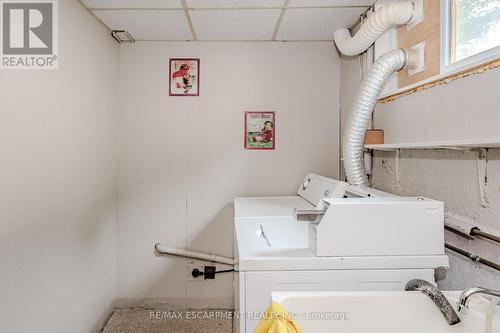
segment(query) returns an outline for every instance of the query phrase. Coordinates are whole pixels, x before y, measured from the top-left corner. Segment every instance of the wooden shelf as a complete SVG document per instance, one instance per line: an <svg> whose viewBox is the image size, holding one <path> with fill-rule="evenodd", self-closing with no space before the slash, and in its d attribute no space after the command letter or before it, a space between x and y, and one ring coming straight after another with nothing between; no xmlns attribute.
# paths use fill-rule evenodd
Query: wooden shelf
<svg viewBox="0 0 500 333"><path fill-rule="evenodd" d="M480 148L500 148L500 137L495 138L484 138L468 140L435 141L426 142L406 143L375 144L366 145L364 146L366 149L377 150L395 150L402 149L400 150L411 149L421 150L424 149L445 149L456 150Z"/></svg>

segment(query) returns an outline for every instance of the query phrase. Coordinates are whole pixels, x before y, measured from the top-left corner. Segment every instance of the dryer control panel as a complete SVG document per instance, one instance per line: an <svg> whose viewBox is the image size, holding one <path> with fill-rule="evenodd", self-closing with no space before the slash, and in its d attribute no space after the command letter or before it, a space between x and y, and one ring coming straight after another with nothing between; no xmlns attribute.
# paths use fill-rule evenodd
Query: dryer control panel
<svg viewBox="0 0 500 333"><path fill-rule="evenodd" d="M321 199L326 198L340 198L344 197L346 191L347 183L311 173L308 173L300 185L297 194L304 199L313 205L317 205Z"/></svg>

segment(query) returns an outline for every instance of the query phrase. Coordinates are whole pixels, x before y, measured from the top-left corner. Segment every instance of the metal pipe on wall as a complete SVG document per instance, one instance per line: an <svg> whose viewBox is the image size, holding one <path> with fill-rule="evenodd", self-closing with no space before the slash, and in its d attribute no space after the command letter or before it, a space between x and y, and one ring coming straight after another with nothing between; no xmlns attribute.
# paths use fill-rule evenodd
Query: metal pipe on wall
<svg viewBox="0 0 500 333"><path fill-rule="evenodd" d="M479 256L454 246L447 243L445 243L445 248L446 248L463 256L467 257L471 260L475 262L478 262L489 267L494 269L498 271L500 271L500 265L496 263L480 257Z"/></svg>
<svg viewBox="0 0 500 333"><path fill-rule="evenodd" d="M476 227L475 227L471 229L470 234L472 236L478 236L483 238L488 239L495 242L500 243L500 237L483 231Z"/></svg>

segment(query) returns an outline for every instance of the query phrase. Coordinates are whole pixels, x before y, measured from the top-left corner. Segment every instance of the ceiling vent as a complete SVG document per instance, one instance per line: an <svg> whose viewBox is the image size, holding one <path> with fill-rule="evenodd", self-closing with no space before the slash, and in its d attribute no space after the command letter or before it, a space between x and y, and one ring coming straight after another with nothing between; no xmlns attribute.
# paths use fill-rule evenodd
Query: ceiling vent
<svg viewBox="0 0 500 333"><path fill-rule="evenodd" d="M135 39L131 36L129 32L125 30L112 30L111 34L114 39L119 43L135 43Z"/></svg>

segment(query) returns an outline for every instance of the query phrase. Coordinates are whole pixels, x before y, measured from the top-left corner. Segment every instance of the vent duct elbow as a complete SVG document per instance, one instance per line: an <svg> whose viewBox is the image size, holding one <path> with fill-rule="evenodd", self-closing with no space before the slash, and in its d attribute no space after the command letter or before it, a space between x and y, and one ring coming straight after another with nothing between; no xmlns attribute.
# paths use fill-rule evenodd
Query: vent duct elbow
<svg viewBox="0 0 500 333"><path fill-rule="evenodd" d="M340 29L334 32L334 40L336 45L341 53L348 56L352 56L360 54L367 50L380 36L390 29L397 25L409 23L414 17L416 10L416 6L413 1L406 0L398 2L391 3L375 11L363 24L358 32L352 37L348 29Z"/></svg>
<svg viewBox="0 0 500 333"><path fill-rule="evenodd" d="M347 121L343 139L343 158L344 166L348 182L353 185L358 185L369 186L365 168L363 155L364 149L363 145L365 133L370 123L372 112L377 102L380 93L389 77L395 72L402 69L405 65L407 61L407 52L403 49L397 49L387 53L379 58L370 69L363 80L354 100L351 112Z"/></svg>

